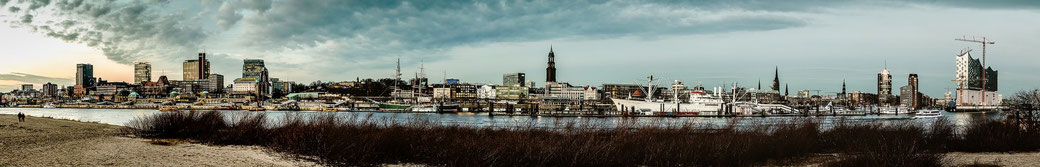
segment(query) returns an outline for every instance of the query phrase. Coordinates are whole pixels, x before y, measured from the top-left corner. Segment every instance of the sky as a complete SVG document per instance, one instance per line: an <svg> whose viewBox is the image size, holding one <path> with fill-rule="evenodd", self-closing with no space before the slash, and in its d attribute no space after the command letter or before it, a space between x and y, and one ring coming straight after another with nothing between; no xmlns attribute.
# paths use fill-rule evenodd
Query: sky
<svg viewBox="0 0 1040 167"><path fill-rule="evenodd" d="M986 37L997 44L986 46L987 65L999 71L999 92L1006 94L1038 88L1040 61L1040 13L1040 1L997 0L991 1L948 0L868 1L797 0L785 1L733 0L705 1L604 0L424 1L281 0L98 0L0 0L0 90L12 90L24 83L70 85L74 82L75 64L89 63L94 65L96 77L111 81L133 81L133 62L153 63L153 79L164 74L175 80L181 79L181 62L196 58L198 52L207 52L215 73L224 75L227 83L241 76L242 59L264 59L272 77L304 83L315 81L345 81L357 78L393 78L396 60L400 59L404 78L414 77L421 67L432 81L459 77L463 82L500 84L503 73L523 72L540 86L544 84L547 55L551 46L555 53L559 81L579 85L599 86L605 83L645 84L647 75L654 75L663 86L677 79L689 85L712 87L736 83L755 88L760 80L766 89L773 82L774 70L778 70L782 85L789 85L792 93L798 90L818 90L822 93L840 92L843 79L850 91L877 92L877 72L887 67L893 74L895 87L906 85L908 73L919 74L922 93L938 98L954 86L955 57L962 49L972 49L973 57L982 57L980 44L953 40L957 38Z"/></svg>

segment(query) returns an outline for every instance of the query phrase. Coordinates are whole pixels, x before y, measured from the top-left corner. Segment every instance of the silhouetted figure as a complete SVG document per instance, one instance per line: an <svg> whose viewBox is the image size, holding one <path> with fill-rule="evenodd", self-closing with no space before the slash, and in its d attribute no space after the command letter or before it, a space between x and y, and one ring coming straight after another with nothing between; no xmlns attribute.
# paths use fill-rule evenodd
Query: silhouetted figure
<svg viewBox="0 0 1040 167"><path fill-rule="evenodd" d="M25 117L26 117L23 113L19 112L17 116L18 116L19 122L23 122L25 121Z"/></svg>

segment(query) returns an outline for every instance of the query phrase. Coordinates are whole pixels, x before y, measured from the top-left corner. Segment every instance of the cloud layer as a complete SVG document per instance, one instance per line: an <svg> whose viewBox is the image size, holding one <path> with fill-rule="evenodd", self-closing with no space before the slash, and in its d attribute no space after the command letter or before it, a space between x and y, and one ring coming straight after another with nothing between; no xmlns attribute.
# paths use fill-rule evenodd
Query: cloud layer
<svg viewBox="0 0 1040 167"><path fill-rule="evenodd" d="M188 2L151 0L143 1L28 0L3 4L9 6L7 23L28 28L35 32L66 41L82 43L99 49L111 60L126 64L136 61L175 62L186 58L203 49L238 58L268 58L287 66L311 65L317 71L390 67L390 61L397 57L435 61L448 57L443 51L459 46L499 42L532 41L561 38L614 38L628 36L655 38L663 35L719 33L737 31L761 31L803 26L807 23L802 14L785 10L746 8L718 3L698 3L619 1L393 1L291 1L245 0Z"/></svg>
<svg viewBox="0 0 1040 167"><path fill-rule="evenodd" d="M307 80L353 78L354 74L347 74L342 71L392 69L396 58L403 57L405 66L412 66L422 60L433 62L454 58L448 51L457 48L499 43L517 43L558 39L573 40L589 40L630 38L648 40L678 36L770 31L812 26L818 17L851 6L870 9L897 6L933 6L980 9L1038 9L1040 2L1005 0L979 2L965 0L943 1L848 1L814 0L779 1L742 0L730 1L578 0L574 1L522 0L483 1L479 0L437 1L287 0L170 1L164 0L124 0L100 1L78 0L0 0L3 22L40 34L70 42L81 43L101 50L106 57L116 62L127 64L137 61L150 61L159 69L179 69L180 61L194 57L195 53L204 50L214 55L214 69L230 80L236 77L243 58L263 58L277 76L297 80Z"/></svg>

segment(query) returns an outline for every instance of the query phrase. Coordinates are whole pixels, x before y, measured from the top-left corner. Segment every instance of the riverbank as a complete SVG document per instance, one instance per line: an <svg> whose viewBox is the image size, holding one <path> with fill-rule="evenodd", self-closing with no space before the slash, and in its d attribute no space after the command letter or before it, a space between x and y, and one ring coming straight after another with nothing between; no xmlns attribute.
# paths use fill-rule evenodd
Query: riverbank
<svg viewBox="0 0 1040 167"><path fill-rule="evenodd" d="M17 122L13 115L0 114L0 151L0 166L314 166L314 163L291 160L260 146L246 146L233 144L222 146L195 144L172 140L151 140L120 135L121 126L46 118L30 117L27 122ZM528 131L518 135L503 131L467 130L463 128L421 128L417 131L407 132L410 127L386 128L391 132L368 131L379 134L354 136L334 135L341 140L357 140L382 134L395 134L381 140L370 138L364 141L381 146L376 148L356 149L357 155L398 154L418 153L432 151L426 156L463 151L470 153L468 157L483 155L500 160L518 160L503 155L514 155L509 150L515 148L544 153L569 153L560 145L583 145L574 141L561 141L560 135L543 131ZM954 152L945 154L945 166L959 166L977 163L1007 166L1038 166L1040 162L1040 152L992 153L972 153ZM761 161L749 163L760 165L823 166L850 156L847 152L821 153L810 153L799 156ZM406 134L422 134L439 138L439 142L413 143L417 146L433 146L428 144L437 143L455 146L413 150L391 146L422 140ZM621 136L646 135L637 133L596 133L592 136L578 135L586 139L609 139ZM796 130L781 135L756 133L739 133L746 139L759 139L759 135L768 135L761 139L776 138L789 138ZM396 156L396 160L383 161L375 164L424 164L422 160L415 159L407 160L399 158L409 156ZM667 132L680 132L684 138L704 138L699 134L708 133L730 136L735 134L710 131L688 134L682 131L663 130ZM698 144L663 141L670 144L650 144L659 150L665 146L687 148ZM722 152L706 145L701 145L692 153L703 152L716 155L734 152ZM752 142L755 147L729 149L759 149L782 146L774 144ZM447 133L463 134L464 141L456 142L445 138ZM578 150L594 150L614 144L601 143ZM499 163L506 166L530 163L534 161L511 161ZM306 140L292 140L302 148L311 143ZM512 140L524 136L537 138L543 140ZM494 149L502 143L513 143L502 149ZM330 149L329 151L343 153L351 149ZM291 128L303 132L311 132L311 128ZM700 140L715 143L732 140ZM777 149L768 152L784 153L786 149ZM280 150L299 153L307 150ZM434 161L429 164L454 164ZM480 161L485 159L478 158L467 161ZM617 156L619 154L595 154ZM746 162L731 165L750 164ZM799 142L787 142L794 145ZM395 149L399 152L387 152ZM469 152L466 148L475 149Z"/></svg>
<svg viewBox="0 0 1040 167"><path fill-rule="evenodd" d="M842 121L822 129L819 119L804 119L773 122L743 128L687 123L670 126L655 126L665 122L650 123L654 126L621 121L616 128L597 128L598 124L587 124L580 122L560 122L551 128L527 127L498 128L443 125L420 118L399 122L375 119L370 116L354 115L339 117L332 115L318 115L310 117L285 117L273 124L262 114L239 115L229 120L219 112L165 112L153 116L136 119L128 124L140 136L150 138L169 138L188 139L223 145L259 145L288 154L319 158L323 163L336 166L361 166L402 163L441 166L740 166L953 166L977 164L1022 165L1029 166L1039 158L1033 131L1026 131L1001 121L980 120L968 127L964 134L955 133L953 124L943 119L927 125L910 121L882 123L847 123ZM996 152L1025 151L1030 153L1001 154L997 153L957 153L962 152ZM997 143L984 141L1017 141L1013 143Z"/></svg>
<svg viewBox="0 0 1040 167"><path fill-rule="evenodd" d="M134 138L121 135L120 130L124 127L115 125L36 117L28 117L26 122L17 122L16 116L0 114L0 162L0 166L314 166L313 163L291 160L256 146L212 146L199 144L176 142L154 142L150 139Z"/></svg>

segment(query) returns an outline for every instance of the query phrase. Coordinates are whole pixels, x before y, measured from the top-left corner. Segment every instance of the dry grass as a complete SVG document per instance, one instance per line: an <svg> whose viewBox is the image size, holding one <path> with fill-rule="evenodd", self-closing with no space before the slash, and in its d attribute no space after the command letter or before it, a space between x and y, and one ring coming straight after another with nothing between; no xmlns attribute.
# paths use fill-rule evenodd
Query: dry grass
<svg viewBox="0 0 1040 167"><path fill-rule="evenodd" d="M972 124L961 138L947 120L940 120L926 128L922 125L910 123L885 124L877 123L850 123L840 122L831 127L821 129L820 120L804 119L778 122L756 123L750 127L738 128L734 126L716 127L685 123L663 125L632 123L624 120L614 128L603 128L588 122L557 122L553 129L524 126L505 128L477 128L443 124L423 119L414 119L398 123L390 119L373 119L372 115L355 115L340 117L325 115L306 117L290 115L279 122L269 122L263 114L249 114L226 121L219 112L170 112L137 119L128 124L128 132L147 138L168 138L185 139L221 145L258 145L299 157L317 158L321 163L337 166L374 166L386 164L420 164L444 166L750 166L795 164L821 153L838 153L841 157L825 166L941 166L946 164L945 156L946 151L989 146L967 144L972 142L1016 138L1026 140L1025 135L986 138L984 133L1016 134L991 124ZM999 128L995 130L982 131L986 128Z"/></svg>
<svg viewBox="0 0 1040 167"><path fill-rule="evenodd" d="M1040 132L1032 121L1028 120L1020 122L1015 120L1003 121L984 119L976 119L966 128L963 136L963 140L960 140L956 149L957 151L972 152L1024 152L1037 151L1040 147Z"/></svg>

